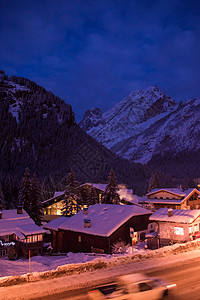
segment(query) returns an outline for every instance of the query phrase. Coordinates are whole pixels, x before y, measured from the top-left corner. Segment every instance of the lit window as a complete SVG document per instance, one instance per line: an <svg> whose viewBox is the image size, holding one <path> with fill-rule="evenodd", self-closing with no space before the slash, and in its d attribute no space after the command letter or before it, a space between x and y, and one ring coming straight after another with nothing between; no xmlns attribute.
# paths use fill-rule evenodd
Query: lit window
<svg viewBox="0 0 200 300"><path fill-rule="evenodd" d="M32 238L33 237L29 236L27 238L27 243L31 243L32 242Z"/></svg>
<svg viewBox="0 0 200 300"><path fill-rule="evenodd" d="M184 235L184 229L181 227L174 227L174 234L177 235Z"/></svg>
<svg viewBox="0 0 200 300"><path fill-rule="evenodd" d="M193 233L192 232L192 227L191 226L187 229L189 229L189 234Z"/></svg>
<svg viewBox="0 0 200 300"><path fill-rule="evenodd" d="M78 236L78 242L81 242L81 236Z"/></svg>
<svg viewBox="0 0 200 300"><path fill-rule="evenodd" d="M32 236L32 242L37 242L37 235L33 235L35 236Z"/></svg>
<svg viewBox="0 0 200 300"><path fill-rule="evenodd" d="M195 224L194 227L194 232L198 232L199 230L199 224Z"/></svg>
<svg viewBox="0 0 200 300"><path fill-rule="evenodd" d="M43 235L41 234L39 235L38 236L38 241L42 241L43 239Z"/></svg>

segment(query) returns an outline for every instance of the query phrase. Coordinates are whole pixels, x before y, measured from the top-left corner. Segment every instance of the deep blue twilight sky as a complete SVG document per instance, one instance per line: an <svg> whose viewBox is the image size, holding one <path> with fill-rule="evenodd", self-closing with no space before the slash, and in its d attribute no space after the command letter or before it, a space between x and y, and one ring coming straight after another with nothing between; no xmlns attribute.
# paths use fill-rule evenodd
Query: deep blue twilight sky
<svg viewBox="0 0 200 300"><path fill-rule="evenodd" d="M0 0L0 66L9 76L11 74L28 78L36 82L71 104L78 120L80 119L88 108L96 106L105 111L120 101L134 90L146 88L155 85L177 101L191 97L200 96L200 0L194 0L110 0Z"/></svg>

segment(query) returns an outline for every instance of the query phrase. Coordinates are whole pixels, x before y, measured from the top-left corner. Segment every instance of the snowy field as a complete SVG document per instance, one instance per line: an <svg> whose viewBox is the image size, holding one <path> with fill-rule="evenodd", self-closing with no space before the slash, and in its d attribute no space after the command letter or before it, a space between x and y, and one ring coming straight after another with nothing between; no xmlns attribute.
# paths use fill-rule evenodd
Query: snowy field
<svg viewBox="0 0 200 300"><path fill-rule="evenodd" d="M89 255L82 253L68 253L67 255L63 256L51 256L47 255L39 256L39 255L31 258L31 272L41 272L49 270L53 270L62 265L71 264L82 263L90 261L96 258L96 256ZM7 258L1 258L0 261L0 277L14 275L20 275L25 274L29 272L29 260L27 259L21 259L14 261L12 261Z"/></svg>
<svg viewBox="0 0 200 300"><path fill-rule="evenodd" d="M80 253L73 253L69 252L67 255L61 256L48 256L50 255L36 256L31 258L31 272L42 272L50 270L55 270L59 266L70 264L75 264L88 262L96 259L97 260L104 258L105 260L110 259L114 256L110 255L96 255ZM13 261L6 258L0 258L0 277L8 276L19 275L25 274L29 272L29 260L25 258ZM144 244L141 243L133 248L131 247L127 249L127 254L133 253L137 254L138 253L144 253L148 250L144 250ZM121 254L117 256L122 256Z"/></svg>
<svg viewBox="0 0 200 300"><path fill-rule="evenodd" d="M97 269L96 265L101 264L100 268L107 268L114 267L121 264L128 264L134 262L141 262L144 260L150 260L159 258L159 257L164 259L163 263L166 263L166 257L174 257L176 256L178 261L182 252L186 258L191 258L193 249L199 253L200 253L200 239L190 242L183 244L175 244L171 246L164 247L156 250L146 250L143 243L128 248L126 254L105 255L77 253L72 253L70 252L66 255L54 256L46 255L40 256L36 256L31 258L31 272L33 277L37 277L40 276L38 272L42 272L55 270L59 273L60 271L69 272L69 274L72 274L74 269L76 275L78 270L80 273L88 271L86 265L93 263L92 264L93 270ZM12 261L7 258L0 258L0 276L1 278L9 276L21 275L29 273L29 260L24 258L14 261ZM72 270L72 273L70 273L69 269Z"/></svg>

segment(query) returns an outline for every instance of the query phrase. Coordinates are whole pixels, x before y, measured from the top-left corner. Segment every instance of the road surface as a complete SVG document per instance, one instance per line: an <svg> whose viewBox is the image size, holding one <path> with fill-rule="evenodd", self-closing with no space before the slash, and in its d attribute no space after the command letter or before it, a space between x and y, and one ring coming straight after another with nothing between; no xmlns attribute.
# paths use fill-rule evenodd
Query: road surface
<svg viewBox="0 0 200 300"><path fill-rule="evenodd" d="M47 300L71 299L75 300L79 299L83 300L87 300L87 291L94 288L97 285L105 284L112 281L115 275L116 276L133 272L144 272L152 276L158 276L172 283L177 283L177 290L175 299L180 300L180 299L185 300L200 300L200 250L196 250L189 253L181 253L177 255L166 256L166 257L150 259L146 260L118 266L108 269L104 269L97 271L58 278L8 287L0 287L0 300L11 300L34 299Z"/></svg>
<svg viewBox="0 0 200 300"><path fill-rule="evenodd" d="M163 267L162 270L150 272L144 272L151 276L156 276L161 277L166 280L172 283L176 283L177 285L176 292L174 298L178 300L200 300L200 258L180 263L174 267ZM79 290L71 291L67 291L57 294L56 297L53 295L47 297L39 298L42 300L50 299L48 300L59 299L88 300L87 291L91 288L85 288Z"/></svg>

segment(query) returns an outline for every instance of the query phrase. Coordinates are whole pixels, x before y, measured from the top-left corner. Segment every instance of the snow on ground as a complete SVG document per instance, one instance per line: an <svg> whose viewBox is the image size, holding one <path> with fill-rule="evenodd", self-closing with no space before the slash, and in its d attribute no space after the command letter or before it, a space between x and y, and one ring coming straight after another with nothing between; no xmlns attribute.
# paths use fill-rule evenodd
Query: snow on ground
<svg viewBox="0 0 200 300"><path fill-rule="evenodd" d="M82 253L68 253L67 255L63 256L53 256L45 255L41 256L39 255L31 258L31 272L42 272L55 269L59 266L69 264L83 263L86 262L93 260L97 257L90 255L89 255ZM6 276L19 275L25 274L29 272L29 260L25 258L13 261L8 259L9 258L0 258L0 277Z"/></svg>
<svg viewBox="0 0 200 300"><path fill-rule="evenodd" d="M151 261L149 260L160 258L162 263L166 263L166 257L168 258L176 255L178 260L183 251L186 258L191 258L192 251L200 248L200 240L199 239L183 244L175 244L171 246L164 247L156 250L151 250L145 249L145 243L139 243L132 247L128 247L125 254L119 254L111 255L109 254L73 253L70 252L65 255L55 255L57 256L50 255L36 256L31 258L31 272L35 277L35 281L37 276L41 276L39 272L59 272L64 269L67 274L70 268L72 272L76 273L78 271L79 273L84 272L84 263L92 263L91 270L99 268L98 263L103 264L100 268L110 268L124 264L128 264L136 262ZM3 279L3 277L21 275L29 273L29 260L24 258L17 260L13 261L6 258L0 258L0 278ZM48 276L52 276L49 273ZM198 252L200 254L199 249Z"/></svg>
<svg viewBox="0 0 200 300"><path fill-rule="evenodd" d="M107 260L112 258L112 255L100 255L96 254L96 255L81 253L74 253L70 252L65 255L55 256L45 255L41 256L39 255L31 258L31 272L42 272L50 270L55 270L59 266L70 264L75 264L88 262L94 260L98 260L103 258ZM12 261L6 257L4 258L0 258L0 277L8 276L19 275L25 274L29 272L29 260L24 258L17 260ZM133 247L127 248L127 254L132 254L132 250L134 254L143 254L149 250L144 250L144 245L145 244L141 243ZM124 256L122 255L114 255L117 256Z"/></svg>
<svg viewBox="0 0 200 300"><path fill-rule="evenodd" d="M156 257L142 261L137 261L132 263L120 265L105 270L105 269L98 270L91 272L87 272L87 276L85 273L77 273L69 276L65 276L46 280L41 280L37 282L29 282L28 284L24 284L2 287L0 287L0 300L40 299L40 297L50 295L64 291L75 290L82 287L95 286L102 284L104 284L113 278L118 275L139 272L144 272L148 269L155 270L160 270L164 266L168 265L179 266L180 262L183 263L188 259L194 259L200 257L200 250L196 250L180 253L178 255L170 254L164 249L169 247L164 247L161 251L167 255L160 257Z"/></svg>

